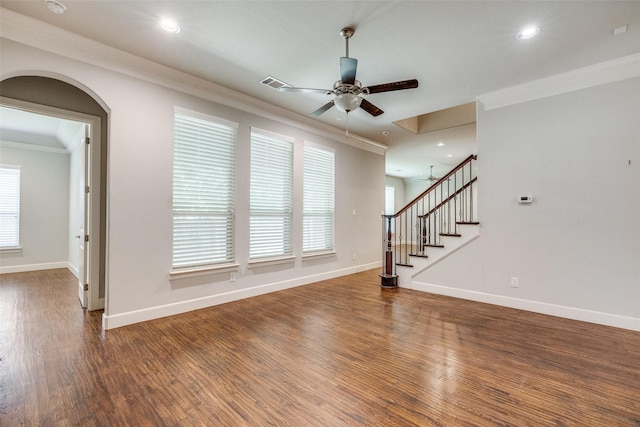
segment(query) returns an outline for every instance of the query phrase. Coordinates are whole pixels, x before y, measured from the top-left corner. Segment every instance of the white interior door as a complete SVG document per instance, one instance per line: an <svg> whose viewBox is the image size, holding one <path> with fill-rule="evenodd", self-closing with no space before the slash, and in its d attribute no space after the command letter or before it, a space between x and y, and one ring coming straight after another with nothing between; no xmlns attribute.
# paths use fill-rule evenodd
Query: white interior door
<svg viewBox="0 0 640 427"><path fill-rule="evenodd" d="M84 161L79 163L81 163L78 182L78 207L81 211L80 216L83 220L83 224L80 228L78 235L76 235L79 245L78 272L78 293L79 299L83 308L88 308L88 300L89 292L90 246L87 241L85 230L90 230L89 199L86 189L89 188L90 178L89 174L90 170L89 164L90 160L90 146L83 141L81 141ZM89 135L90 130L88 124L85 124L85 140Z"/></svg>
<svg viewBox="0 0 640 427"><path fill-rule="evenodd" d="M79 243L79 250L78 273L79 273L78 280L78 294L80 302L83 308L87 308L87 302L88 290L85 284L88 285L85 271L86 271L84 235L84 227L80 227L79 233L76 237Z"/></svg>
<svg viewBox="0 0 640 427"><path fill-rule="evenodd" d="M85 164L84 177L85 181L84 224L85 235L84 248L84 265L85 289L88 289L87 310L97 310L105 308L105 296L100 293L100 243L101 239L100 228L100 173L101 167L100 142L100 128L99 121L92 121L85 124L86 141L91 141L84 144L85 154Z"/></svg>

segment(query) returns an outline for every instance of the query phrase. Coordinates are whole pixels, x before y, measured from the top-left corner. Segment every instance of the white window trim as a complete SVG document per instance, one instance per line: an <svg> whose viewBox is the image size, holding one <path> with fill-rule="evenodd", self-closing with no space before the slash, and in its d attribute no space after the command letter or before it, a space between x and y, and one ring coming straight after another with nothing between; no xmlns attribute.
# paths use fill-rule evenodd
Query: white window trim
<svg viewBox="0 0 640 427"><path fill-rule="evenodd" d="M208 275L236 272L239 270L240 264L226 264L224 265L213 265L205 267L199 267L178 269L174 269L170 271L170 280L187 279L185 278L198 277Z"/></svg>
<svg viewBox="0 0 640 427"><path fill-rule="evenodd" d="M20 246L16 247L14 247L0 248L0 253L21 253L22 251L22 247Z"/></svg>
<svg viewBox="0 0 640 427"><path fill-rule="evenodd" d="M296 258L295 254L290 256L277 257L267 258L262 258L252 259L248 261L249 268L253 268L285 264L295 262Z"/></svg>
<svg viewBox="0 0 640 427"><path fill-rule="evenodd" d="M337 255L337 253L334 249L330 251L314 252L309 252L302 255L302 259L303 261L307 261L315 259L333 257Z"/></svg>

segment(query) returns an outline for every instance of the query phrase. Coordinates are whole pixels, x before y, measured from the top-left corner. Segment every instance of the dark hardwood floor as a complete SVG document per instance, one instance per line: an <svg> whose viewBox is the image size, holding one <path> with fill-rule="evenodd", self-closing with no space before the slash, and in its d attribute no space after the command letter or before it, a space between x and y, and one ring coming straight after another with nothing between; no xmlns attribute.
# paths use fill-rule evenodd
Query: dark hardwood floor
<svg viewBox="0 0 640 427"><path fill-rule="evenodd" d="M37 272L0 275L0 425L167 426L477 426L640 426L640 333L579 322L402 289L382 290L375 270L172 317L102 332L99 312L84 312L77 301L75 279L66 269Z"/></svg>

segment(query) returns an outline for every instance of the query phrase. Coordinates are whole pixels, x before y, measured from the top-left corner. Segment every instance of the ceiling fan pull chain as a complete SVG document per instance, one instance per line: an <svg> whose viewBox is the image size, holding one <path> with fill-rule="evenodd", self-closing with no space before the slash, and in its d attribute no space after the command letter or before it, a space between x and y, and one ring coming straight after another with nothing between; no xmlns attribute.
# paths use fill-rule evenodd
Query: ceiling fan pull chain
<svg viewBox="0 0 640 427"><path fill-rule="evenodd" d="M345 112L346 116L345 124L346 126L345 133L346 131L346 138L344 139L348 139L349 137L349 112Z"/></svg>

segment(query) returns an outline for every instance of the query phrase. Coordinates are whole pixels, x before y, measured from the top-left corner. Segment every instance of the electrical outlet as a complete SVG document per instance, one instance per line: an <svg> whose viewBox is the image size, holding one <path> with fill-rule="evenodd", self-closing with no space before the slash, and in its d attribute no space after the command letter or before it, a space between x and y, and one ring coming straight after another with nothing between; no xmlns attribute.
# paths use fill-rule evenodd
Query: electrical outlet
<svg viewBox="0 0 640 427"><path fill-rule="evenodd" d="M510 287L518 288L519 286L519 278L517 277L511 277Z"/></svg>
<svg viewBox="0 0 640 427"><path fill-rule="evenodd" d="M356 254L354 251L352 255L352 260L354 260L355 262L356 258Z"/></svg>
<svg viewBox="0 0 640 427"><path fill-rule="evenodd" d="M235 282L236 280L236 272L231 272L230 275L230 282Z"/></svg>

